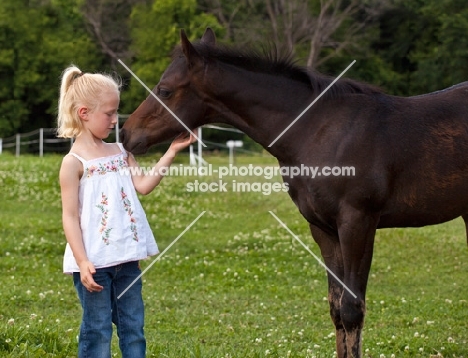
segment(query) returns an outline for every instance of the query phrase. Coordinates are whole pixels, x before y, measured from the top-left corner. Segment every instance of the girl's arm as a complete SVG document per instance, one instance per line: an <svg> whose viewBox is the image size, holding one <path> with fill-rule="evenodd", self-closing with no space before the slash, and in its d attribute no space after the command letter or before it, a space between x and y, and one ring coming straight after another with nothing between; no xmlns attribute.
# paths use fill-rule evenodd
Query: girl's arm
<svg viewBox="0 0 468 358"><path fill-rule="evenodd" d="M152 169L151 173L144 173L144 171L139 171L137 174L136 170L132 172L132 179L135 189L141 194L145 195L150 193L161 181L164 175L163 174L168 171L162 168L169 168L178 152L185 148L196 141L196 138L190 134L185 133L175 138L167 151L160 159ZM130 167L139 168L139 166L132 154L130 152L128 158L128 163Z"/></svg>
<svg viewBox="0 0 468 358"><path fill-rule="evenodd" d="M73 156L65 156L62 162L59 176L60 180L62 204L62 219L65 235L73 253L75 259L80 269L81 282L90 292L95 291L100 291L104 288L97 284L94 280L92 275L96 272L94 266L88 259L83 242L82 237L79 216L79 192L80 172L82 172L82 163Z"/></svg>

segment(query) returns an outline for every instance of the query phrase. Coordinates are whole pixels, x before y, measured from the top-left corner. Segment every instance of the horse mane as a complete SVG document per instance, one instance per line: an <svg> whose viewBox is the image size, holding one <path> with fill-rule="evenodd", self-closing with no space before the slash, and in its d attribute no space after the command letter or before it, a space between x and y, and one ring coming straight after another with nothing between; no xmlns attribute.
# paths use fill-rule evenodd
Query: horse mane
<svg viewBox="0 0 468 358"><path fill-rule="evenodd" d="M332 83L335 77L327 76L309 68L297 65L290 54L279 54L275 48L265 48L261 51L251 48L238 48L231 46L218 45L214 47L205 44L201 42L195 42L193 44L198 53L204 58L216 60L226 64L232 65L246 70L254 72L280 76L296 81L298 81L310 87L313 92L317 95L321 93ZM375 86L358 81L346 78L340 78L323 96L330 99L341 97L346 94L373 94L382 93L381 89ZM175 48L172 57L182 56L182 51L180 45Z"/></svg>

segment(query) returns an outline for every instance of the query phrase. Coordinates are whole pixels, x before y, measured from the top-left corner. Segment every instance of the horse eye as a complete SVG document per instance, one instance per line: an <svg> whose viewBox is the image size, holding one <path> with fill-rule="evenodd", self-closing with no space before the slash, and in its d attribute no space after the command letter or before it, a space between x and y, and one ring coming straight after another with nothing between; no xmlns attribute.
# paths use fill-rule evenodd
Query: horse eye
<svg viewBox="0 0 468 358"><path fill-rule="evenodd" d="M163 98L167 98L171 95L171 91L168 91L170 90L160 88L158 91L159 92L159 96Z"/></svg>

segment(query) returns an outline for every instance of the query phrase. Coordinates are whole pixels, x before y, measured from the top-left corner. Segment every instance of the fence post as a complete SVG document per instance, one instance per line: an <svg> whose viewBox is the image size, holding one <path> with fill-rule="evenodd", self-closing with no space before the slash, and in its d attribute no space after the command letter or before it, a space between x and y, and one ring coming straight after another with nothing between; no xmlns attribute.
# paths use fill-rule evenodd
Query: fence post
<svg viewBox="0 0 468 358"><path fill-rule="evenodd" d="M16 133L16 142L15 155L18 157L20 154L20 148L21 140L19 132L17 135Z"/></svg>
<svg viewBox="0 0 468 358"><path fill-rule="evenodd" d="M119 125L119 116L116 124L115 127L115 142L118 143L120 142L119 137L120 128Z"/></svg>
<svg viewBox="0 0 468 358"><path fill-rule="evenodd" d="M197 151L198 157L198 167L200 167L203 165L202 152L202 127L199 127L197 135L198 137L198 153Z"/></svg>
<svg viewBox="0 0 468 358"><path fill-rule="evenodd" d="M42 157L43 157L43 143L44 137L43 132L44 128L40 128L39 133L39 156Z"/></svg>
<svg viewBox="0 0 468 358"><path fill-rule="evenodd" d="M2 148L3 140L4 139L0 138L0 154L2 154Z"/></svg>

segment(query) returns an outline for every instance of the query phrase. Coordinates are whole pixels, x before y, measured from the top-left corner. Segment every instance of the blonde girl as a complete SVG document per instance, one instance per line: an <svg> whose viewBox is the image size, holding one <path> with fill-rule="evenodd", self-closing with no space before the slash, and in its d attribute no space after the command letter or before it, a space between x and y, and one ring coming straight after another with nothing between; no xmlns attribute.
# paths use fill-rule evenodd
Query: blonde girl
<svg viewBox="0 0 468 358"><path fill-rule="evenodd" d="M75 138L70 152L63 159L60 171L63 227L67 241L63 264L64 273L73 274L73 279L83 311L79 340L79 358L111 358L112 323L116 324L119 341L119 345L123 358L143 358L146 354L146 342L144 334L144 307L141 292L141 278L134 285L130 284L140 275L139 260L158 254L158 248L136 192L148 195L162 180L162 175L134 175L124 168L139 166L133 156L125 151L120 143L107 143L103 141L116 126L120 97L120 80L109 75L97 73L84 73L73 64L62 73L58 111L58 137ZM161 168L170 166L177 153L195 141L194 136L182 136L175 139L168 150L155 166L152 173L162 173ZM125 290L125 294L116 299Z"/></svg>

